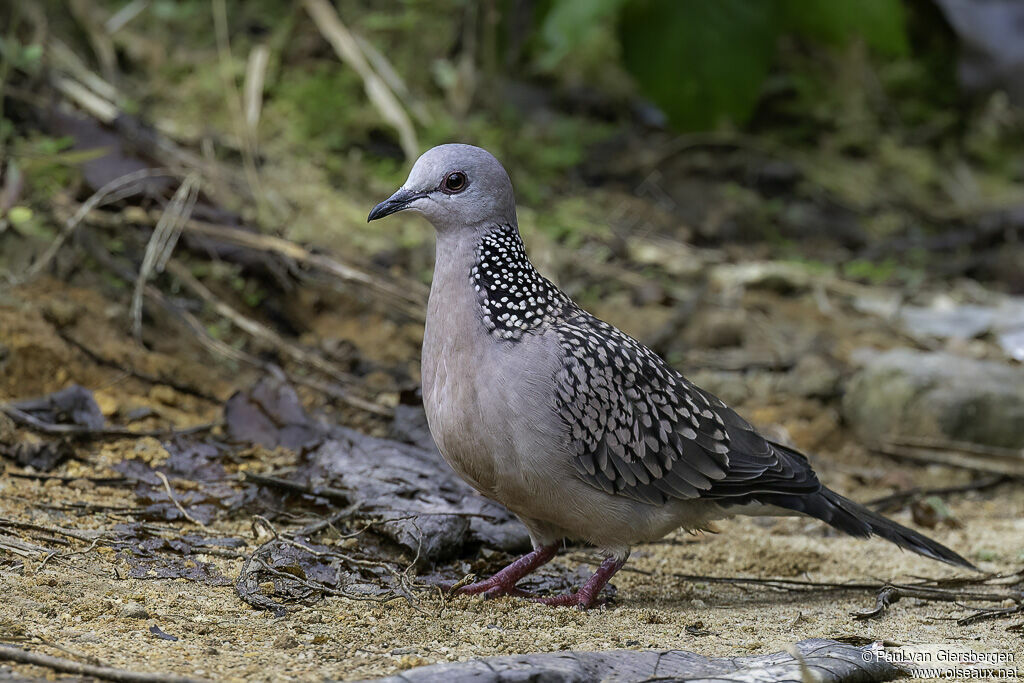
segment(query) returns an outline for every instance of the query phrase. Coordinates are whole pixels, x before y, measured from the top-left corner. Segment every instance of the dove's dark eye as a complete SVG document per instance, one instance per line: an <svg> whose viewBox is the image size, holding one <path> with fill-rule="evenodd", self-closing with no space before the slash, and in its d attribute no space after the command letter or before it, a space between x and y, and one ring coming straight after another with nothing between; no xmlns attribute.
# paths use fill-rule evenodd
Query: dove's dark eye
<svg viewBox="0 0 1024 683"><path fill-rule="evenodd" d="M465 173L458 170L447 175L442 183L442 190L449 194L455 194L464 190L468 184L468 179Z"/></svg>

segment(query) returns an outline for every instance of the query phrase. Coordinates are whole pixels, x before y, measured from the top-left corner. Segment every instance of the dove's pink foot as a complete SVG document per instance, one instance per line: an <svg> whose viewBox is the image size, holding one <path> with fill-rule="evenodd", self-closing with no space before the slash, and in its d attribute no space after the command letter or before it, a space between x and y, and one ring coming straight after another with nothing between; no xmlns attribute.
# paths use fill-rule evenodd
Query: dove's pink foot
<svg viewBox="0 0 1024 683"><path fill-rule="evenodd" d="M542 546L517 559L487 579L454 589L453 593L469 595L481 594L487 598L504 596L527 597L534 597L527 592L516 588L516 584L523 578L551 560L555 555L558 548L557 543L547 546Z"/></svg>
<svg viewBox="0 0 1024 683"><path fill-rule="evenodd" d="M581 610L585 610L604 602L597 599L599 594L612 577L625 563L625 558L608 557L582 587L574 593L534 599L543 604L558 606L575 606Z"/></svg>

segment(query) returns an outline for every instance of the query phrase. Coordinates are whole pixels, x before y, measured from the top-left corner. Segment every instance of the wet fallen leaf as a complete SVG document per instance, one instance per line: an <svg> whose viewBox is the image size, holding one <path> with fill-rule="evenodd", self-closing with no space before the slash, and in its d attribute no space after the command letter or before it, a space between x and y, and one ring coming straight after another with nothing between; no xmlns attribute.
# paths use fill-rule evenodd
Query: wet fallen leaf
<svg viewBox="0 0 1024 683"><path fill-rule="evenodd" d="M150 633L161 639L170 641L175 642L179 640L179 638L175 636L168 634L161 629L157 625L152 625L149 629Z"/></svg>

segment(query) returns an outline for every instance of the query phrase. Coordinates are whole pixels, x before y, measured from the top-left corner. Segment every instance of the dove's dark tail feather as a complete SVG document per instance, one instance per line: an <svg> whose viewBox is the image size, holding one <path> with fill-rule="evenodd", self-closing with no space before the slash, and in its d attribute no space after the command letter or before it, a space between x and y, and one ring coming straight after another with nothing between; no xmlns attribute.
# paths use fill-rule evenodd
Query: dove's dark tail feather
<svg viewBox="0 0 1024 683"><path fill-rule="evenodd" d="M784 507L801 511L853 536L860 537L878 536L908 550L939 561L977 571L976 567L967 560L949 548L913 530L903 526L823 486L817 494L800 497L798 507L787 503L796 502L793 496L782 502Z"/></svg>
<svg viewBox="0 0 1024 683"><path fill-rule="evenodd" d="M866 538L875 535L887 540L902 548L945 563L978 571L970 562L949 548L913 530L903 526L819 484L820 488L813 492L783 491L778 489L767 494L753 495L747 499L803 513L823 521L852 536ZM783 445L772 442L775 453L786 460L789 470L796 471L803 469L810 473L810 466L805 456Z"/></svg>

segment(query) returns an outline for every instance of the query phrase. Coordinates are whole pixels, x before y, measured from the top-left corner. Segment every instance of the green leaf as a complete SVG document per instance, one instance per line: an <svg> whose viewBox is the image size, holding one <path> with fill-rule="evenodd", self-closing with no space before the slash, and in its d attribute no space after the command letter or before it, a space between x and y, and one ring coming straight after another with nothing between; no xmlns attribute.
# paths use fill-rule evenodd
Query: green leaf
<svg viewBox="0 0 1024 683"><path fill-rule="evenodd" d="M603 20L618 12L627 0L555 0L541 22L540 33L545 49L539 58L539 65L545 69L553 68L572 51L587 41Z"/></svg>
<svg viewBox="0 0 1024 683"><path fill-rule="evenodd" d="M33 217L33 213L30 208L22 206L13 206L8 213L8 217L13 225L18 226L28 223Z"/></svg>
<svg viewBox="0 0 1024 683"><path fill-rule="evenodd" d="M619 27L625 65L644 91L666 114L675 127L685 130L709 129L728 121L739 124L748 120L758 101L773 55L780 27L776 3L762 0L634 0L624 8Z"/></svg>
<svg viewBox="0 0 1024 683"><path fill-rule="evenodd" d="M780 0L780 8L785 29L813 39L834 44L844 44L854 37L861 37L867 45L881 54L892 56L902 56L908 52L904 7L901 0L859 0L855 2L828 0Z"/></svg>

